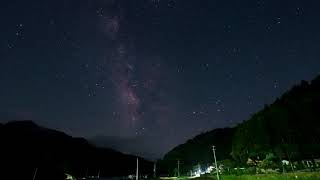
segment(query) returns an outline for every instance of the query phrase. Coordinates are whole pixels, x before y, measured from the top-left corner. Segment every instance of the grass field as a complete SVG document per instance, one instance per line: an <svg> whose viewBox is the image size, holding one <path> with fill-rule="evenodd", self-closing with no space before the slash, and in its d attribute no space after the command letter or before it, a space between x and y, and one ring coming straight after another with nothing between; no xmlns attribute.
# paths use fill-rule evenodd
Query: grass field
<svg viewBox="0 0 320 180"><path fill-rule="evenodd" d="M320 173L297 173L295 174L290 173L286 174L275 174L257 175L249 175L235 176L229 175L231 176L222 176L221 175L220 180L320 180ZM212 176L213 177L202 177L196 178L193 180L216 180L216 177ZM178 178L178 180L186 180L190 178L188 178Z"/></svg>
<svg viewBox="0 0 320 180"><path fill-rule="evenodd" d="M220 179L223 180L297 180L320 180L320 173L298 173L296 174L277 174L259 175L255 175L233 176L225 176Z"/></svg>

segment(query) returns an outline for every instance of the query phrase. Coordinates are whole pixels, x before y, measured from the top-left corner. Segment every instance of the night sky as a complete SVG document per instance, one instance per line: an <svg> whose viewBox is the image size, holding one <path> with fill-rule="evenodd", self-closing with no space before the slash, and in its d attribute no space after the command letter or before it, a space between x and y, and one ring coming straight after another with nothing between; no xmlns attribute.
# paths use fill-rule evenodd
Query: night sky
<svg viewBox="0 0 320 180"><path fill-rule="evenodd" d="M71 135L89 138L104 136L120 142L131 142L135 144L127 152L136 153L149 158L158 158L175 146L200 133L220 127L233 126L247 119L266 104L272 103L276 98L302 80L310 80L320 73L320 1L314 0L141 0L2 0L0 8L0 116L1 122L30 119L41 125L63 131Z"/></svg>

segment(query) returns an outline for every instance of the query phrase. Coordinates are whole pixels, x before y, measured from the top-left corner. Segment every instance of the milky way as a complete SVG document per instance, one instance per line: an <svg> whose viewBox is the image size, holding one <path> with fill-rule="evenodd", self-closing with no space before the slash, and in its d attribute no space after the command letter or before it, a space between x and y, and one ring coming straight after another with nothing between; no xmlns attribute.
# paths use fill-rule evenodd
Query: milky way
<svg viewBox="0 0 320 180"><path fill-rule="evenodd" d="M120 10L121 8L119 4L113 13L103 12L101 8L97 13L98 13L100 17L99 19L101 26L102 31L105 33L107 39L109 39L112 43L111 48L106 49L103 62L105 62L100 64L106 67L107 70L104 76L109 76L111 81L113 85L113 89L116 95L116 105L117 107L113 113L114 116L117 116L119 122L122 129L121 131L126 131L125 134L129 134L133 135L136 131L137 127L137 121L139 121L140 117L139 109L140 105L140 99L136 92L136 88L137 84L135 84L134 76L135 72L134 59L128 55L128 49L127 44L121 40L119 33L121 30L121 24L125 17L122 16ZM118 4L116 3L110 5L115 6Z"/></svg>
<svg viewBox="0 0 320 180"><path fill-rule="evenodd" d="M0 14L2 32L0 36L0 121L30 119L41 125L63 131L74 136L82 136L90 139L96 136L109 136L119 142L119 146L124 145L121 140L126 139L134 144L125 150L128 153L135 153L151 158L158 158L173 147L202 132L221 127L233 126L249 118L252 114L270 103L302 79L309 80L319 74L320 64L320 25L318 21L320 14L316 7L320 6L319 1L283 0L248 0L244 1L232 0L228 1L218 0L97 0L36 0L32 1L12 0L4 0Z"/></svg>

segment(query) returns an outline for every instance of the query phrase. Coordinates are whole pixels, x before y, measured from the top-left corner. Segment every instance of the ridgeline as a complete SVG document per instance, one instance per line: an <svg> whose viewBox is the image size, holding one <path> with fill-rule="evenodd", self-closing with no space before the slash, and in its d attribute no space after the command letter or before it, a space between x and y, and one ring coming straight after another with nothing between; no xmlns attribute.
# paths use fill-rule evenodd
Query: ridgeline
<svg viewBox="0 0 320 180"><path fill-rule="evenodd" d="M0 140L1 146L0 150L1 156L1 177L5 179L32 179L37 168L37 179L56 180L65 179L65 173L78 177L96 176L105 177L118 177L127 176L131 174L135 174L136 166L136 156L123 154L114 150L105 148L98 148L88 143L88 141L82 138L75 138L58 131L41 127L30 121L15 121L4 124L0 124ZM145 175L152 174L153 163L140 158L139 164L141 174Z"/></svg>

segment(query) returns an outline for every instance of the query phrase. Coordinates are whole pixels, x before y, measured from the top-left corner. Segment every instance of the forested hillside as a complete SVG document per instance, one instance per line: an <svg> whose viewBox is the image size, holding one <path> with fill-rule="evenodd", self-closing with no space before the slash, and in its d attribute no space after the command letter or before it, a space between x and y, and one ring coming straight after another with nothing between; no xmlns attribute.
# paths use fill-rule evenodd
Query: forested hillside
<svg viewBox="0 0 320 180"><path fill-rule="evenodd" d="M280 158L285 159L291 158L297 160L301 159L319 157L320 153L320 76L310 83L306 81L302 81L300 85L295 86L272 104L266 107L261 111L255 114L252 118L238 126L232 142L232 156L238 161L245 162L249 156L251 159L262 158L268 153L272 152Z"/></svg>
<svg viewBox="0 0 320 180"><path fill-rule="evenodd" d="M160 162L163 174L174 174L176 170L178 159L180 163L180 171L185 173L198 163L204 165L213 163L213 156L211 146L214 145L217 147L217 160L232 166L246 165L249 158L253 163L264 160L267 155L273 154L276 163L285 158L286 159L297 161L308 159L320 158L320 76L309 82L303 81L298 85L294 86L291 90L285 93L273 103L265 106L262 110L253 115L250 119L240 124L233 128L220 129L216 129L198 136L175 148L166 154Z"/></svg>

